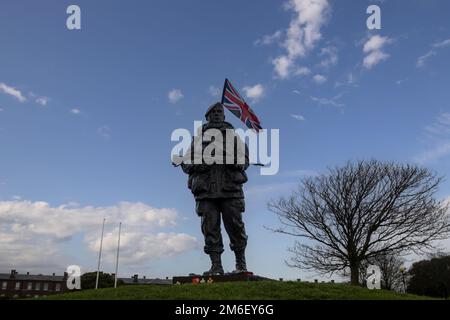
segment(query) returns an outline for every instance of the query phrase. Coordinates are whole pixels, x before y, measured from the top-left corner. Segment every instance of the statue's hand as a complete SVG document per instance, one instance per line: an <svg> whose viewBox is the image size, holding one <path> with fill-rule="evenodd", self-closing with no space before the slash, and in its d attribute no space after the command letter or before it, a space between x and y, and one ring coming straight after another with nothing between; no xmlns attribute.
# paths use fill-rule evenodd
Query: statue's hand
<svg viewBox="0 0 450 320"><path fill-rule="evenodd" d="M191 174L192 169L192 165L187 165L183 163L180 164L182 165L180 165L184 173L189 174Z"/></svg>
<svg viewBox="0 0 450 320"><path fill-rule="evenodd" d="M240 164L233 164L232 167L234 170L239 171L245 171L246 169L246 165Z"/></svg>

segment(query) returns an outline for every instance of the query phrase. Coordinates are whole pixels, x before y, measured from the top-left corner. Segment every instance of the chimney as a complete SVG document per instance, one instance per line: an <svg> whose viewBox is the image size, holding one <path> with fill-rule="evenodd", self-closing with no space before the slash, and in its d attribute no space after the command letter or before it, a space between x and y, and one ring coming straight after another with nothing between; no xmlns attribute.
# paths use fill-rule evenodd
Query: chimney
<svg viewBox="0 0 450 320"><path fill-rule="evenodd" d="M52 276L55 276L55 273L53 273Z"/></svg>
<svg viewBox="0 0 450 320"><path fill-rule="evenodd" d="M30 273L28 272L25 274L30 275Z"/></svg>
<svg viewBox="0 0 450 320"><path fill-rule="evenodd" d="M143 276L144 281L146 278L146 276Z"/></svg>
<svg viewBox="0 0 450 320"><path fill-rule="evenodd" d="M133 282L136 283L138 282L138 274L135 274L133 277Z"/></svg>
<svg viewBox="0 0 450 320"><path fill-rule="evenodd" d="M63 280L67 280L68 278L68 273L66 272L64 272L64 276Z"/></svg>
<svg viewBox="0 0 450 320"><path fill-rule="evenodd" d="M14 270L11 270L10 278L15 278L16 274L17 274L16 270L12 269Z"/></svg>

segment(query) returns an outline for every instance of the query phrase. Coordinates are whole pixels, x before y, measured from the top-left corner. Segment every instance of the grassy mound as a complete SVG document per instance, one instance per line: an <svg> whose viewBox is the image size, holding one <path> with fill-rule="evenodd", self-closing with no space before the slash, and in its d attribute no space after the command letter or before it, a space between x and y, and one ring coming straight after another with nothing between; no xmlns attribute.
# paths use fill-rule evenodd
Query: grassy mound
<svg viewBox="0 0 450 320"><path fill-rule="evenodd" d="M374 290L342 284L321 284L297 282L253 281L247 282L232 282L194 285L190 284L180 285L154 285L132 286L121 286L116 289L112 288L95 290L89 290L45 297L38 299L61 300L167 300L280 300L323 300L327 299L352 300L405 300L428 299L427 297L403 294L382 290Z"/></svg>

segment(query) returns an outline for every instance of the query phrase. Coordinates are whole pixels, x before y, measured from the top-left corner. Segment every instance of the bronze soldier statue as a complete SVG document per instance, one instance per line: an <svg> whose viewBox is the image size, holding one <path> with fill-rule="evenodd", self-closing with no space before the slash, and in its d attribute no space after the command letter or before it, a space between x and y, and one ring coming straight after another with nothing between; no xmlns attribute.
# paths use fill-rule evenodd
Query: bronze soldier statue
<svg viewBox="0 0 450 320"><path fill-rule="evenodd" d="M242 215L245 210L244 192L241 186L248 181L245 171L249 165L247 147L234 132L234 127L229 123L225 121L224 108L220 102L209 107L205 115L207 122L201 129L203 134L210 129L219 129L225 139L227 130L233 132L235 140L233 146L243 146L244 152L244 161L237 161L238 150L234 149L232 165L224 159L222 163L205 164L203 157L200 165L193 161L190 165L182 162L181 166L184 172L189 175L188 186L196 199L196 212L201 218L201 227L205 242L204 252L210 256L212 268L203 275L223 275L224 271L222 266L221 257L224 250L221 232L221 220L230 239L230 248L234 252L236 260L236 269L233 273L247 272L245 253L247 242L247 237ZM224 141L225 153L231 151L225 149L230 146ZM193 142L188 156L192 158ZM202 152L207 144L203 143Z"/></svg>

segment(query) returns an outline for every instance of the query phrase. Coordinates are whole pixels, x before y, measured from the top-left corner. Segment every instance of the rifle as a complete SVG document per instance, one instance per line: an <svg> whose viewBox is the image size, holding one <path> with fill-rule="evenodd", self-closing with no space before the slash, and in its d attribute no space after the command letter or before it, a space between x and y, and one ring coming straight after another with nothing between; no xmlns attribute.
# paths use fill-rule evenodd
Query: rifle
<svg viewBox="0 0 450 320"><path fill-rule="evenodd" d="M265 167L265 165L260 163L253 163L249 164L250 166ZM177 168L177 167L181 166L182 163L178 164L177 164L172 161L172 163L173 167Z"/></svg>
<svg viewBox="0 0 450 320"><path fill-rule="evenodd" d="M172 157L172 164L175 168L181 166L182 162L183 164L183 159L184 157L177 155ZM265 165L260 163L252 163L248 165L260 167L265 167ZM177 164L173 161L176 160L178 160L179 164Z"/></svg>

